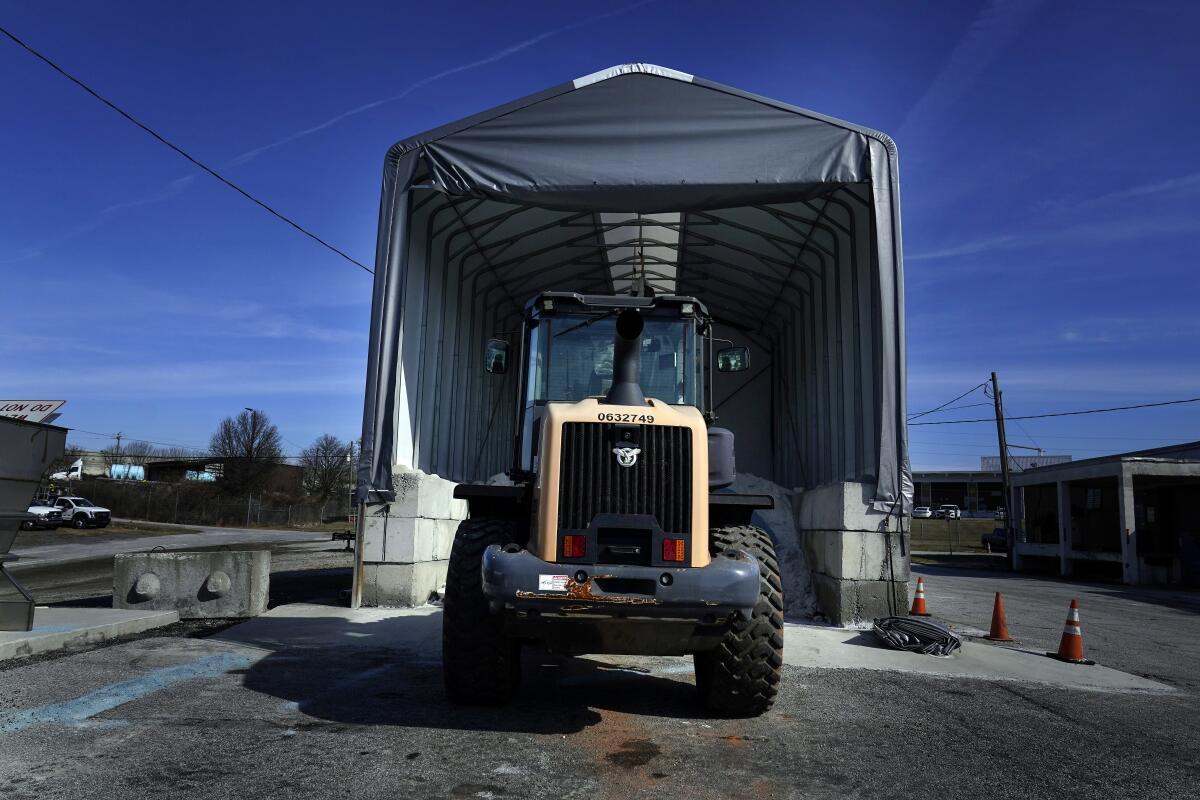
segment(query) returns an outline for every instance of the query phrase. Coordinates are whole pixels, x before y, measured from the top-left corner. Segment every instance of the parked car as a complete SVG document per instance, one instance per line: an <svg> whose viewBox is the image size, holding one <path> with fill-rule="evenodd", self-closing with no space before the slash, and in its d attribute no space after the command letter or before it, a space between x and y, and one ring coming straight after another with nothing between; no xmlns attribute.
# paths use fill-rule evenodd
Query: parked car
<svg viewBox="0 0 1200 800"><path fill-rule="evenodd" d="M21 525L22 529L29 530L37 529L50 530L60 527L64 522L61 510L52 504L48 505L36 501L26 509L28 513L35 515L35 519L23 521Z"/></svg>
<svg viewBox="0 0 1200 800"><path fill-rule="evenodd" d="M1007 533L1004 527L996 527L989 533L981 534L981 546L992 552L1007 552L1008 546Z"/></svg>
<svg viewBox="0 0 1200 800"><path fill-rule="evenodd" d="M912 512L912 518L931 518L933 514L932 510L928 507L915 507Z"/></svg>
<svg viewBox="0 0 1200 800"><path fill-rule="evenodd" d="M109 509L95 505L85 498L74 496L63 496L55 499L55 505L60 511L64 521L68 521L73 527L81 529L89 527L105 527L110 523L111 513Z"/></svg>
<svg viewBox="0 0 1200 800"><path fill-rule="evenodd" d="M936 518L953 519L961 519L961 511L958 506L951 504L946 504L940 506L935 514Z"/></svg>

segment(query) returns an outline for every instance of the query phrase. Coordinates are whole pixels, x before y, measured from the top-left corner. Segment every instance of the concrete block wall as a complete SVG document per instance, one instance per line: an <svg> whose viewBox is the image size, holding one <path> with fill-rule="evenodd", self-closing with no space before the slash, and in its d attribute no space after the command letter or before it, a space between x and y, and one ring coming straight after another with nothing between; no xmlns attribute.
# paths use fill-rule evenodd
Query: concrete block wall
<svg viewBox="0 0 1200 800"><path fill-rule="evenodd" d="M396 502L367 507L363 518L361 600L363 606L406 607L422 605L444 586L450 550L459 522L467 517L467 503L453 497L454 482L416 470L398 466L394 474Z"/></svg>
<svg viewBox="0 0 1200 800"><path fill-rule="evenodd" d="M852 482L841 482L803 491L796 502L797 524L810 568L819 611L837 625L860 624L891 613L905 614L908 607L908 583L910 575L908 534L900 534L896 515L889 520L890 536L880 529L887 515L870 507L875 486ZM890 564L888 557L888 540L892 546Z"/></svg>

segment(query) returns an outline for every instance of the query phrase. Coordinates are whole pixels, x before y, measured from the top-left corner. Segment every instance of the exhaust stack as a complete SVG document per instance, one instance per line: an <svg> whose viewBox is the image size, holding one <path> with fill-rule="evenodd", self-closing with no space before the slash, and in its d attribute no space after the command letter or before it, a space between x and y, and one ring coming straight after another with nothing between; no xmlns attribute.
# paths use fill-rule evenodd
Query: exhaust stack
<svg viewBox="0 0 1200 800"><path fill-rule="evenodd" d="M634 309L626 309L619 314L616 320L615 329L613 359L613 378L610 390L602 402L608 404L635 406L645 406L646 401L638 380L640 368L642 333L644 329L644 322L640 313Z"/></svg>

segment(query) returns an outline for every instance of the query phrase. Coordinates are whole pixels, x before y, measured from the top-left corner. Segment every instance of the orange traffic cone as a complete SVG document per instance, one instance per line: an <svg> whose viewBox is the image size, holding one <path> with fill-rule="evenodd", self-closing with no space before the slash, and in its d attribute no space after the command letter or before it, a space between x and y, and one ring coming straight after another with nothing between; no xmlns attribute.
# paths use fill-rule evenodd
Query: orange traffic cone
<svg viewBox="0 0 1200 800"><path fill-rule="evenodd" d="M1063 661L1080 664L1094 664L1095 662L1085 659L1083 655L1083 650L1078 599L1072 599L1068 616L1057 653L1048 653L1046 654Z"/></svg>
<svg viewBox="0 0 1200 800"><path fill-rule="evenodd" d="M1005 612L1002 600L1002 596L1000 592L996 592L995 597L990 632L985 638L992 641L1005 642L1012 641L1007 625Z"/></svg>
<svg viewBox="0 0 1200 800"><path fill-rule="evenodd" d="M927 609L924 591L923 577L918 577L912 608L909 613L913 616L931 616Z"/></svg>

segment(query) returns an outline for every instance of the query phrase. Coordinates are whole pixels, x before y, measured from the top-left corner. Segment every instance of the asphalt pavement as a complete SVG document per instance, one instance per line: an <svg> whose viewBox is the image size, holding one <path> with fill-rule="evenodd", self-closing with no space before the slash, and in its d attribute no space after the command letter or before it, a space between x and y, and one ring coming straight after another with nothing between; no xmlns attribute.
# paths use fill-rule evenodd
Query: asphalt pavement
<svg viewBox="0 0 1200 800"><path fill-rule="evenodd" d="M924 577L927 604L934 618L966 631L982 635L988 631L996 592L1001 591L1010 633L1016 641L1007 646L1041 651L1057 649L1072 598L1079 600L1085 655L1099 663L1175 686L1200 690L1200 591L1076 582L1009 572L994 572L914 565L913 574Z"/></svg>
<svg viewBox="0 0 1200 800"><path fill-rule="evenodd" d="M481 709L450 706L442 695L438 646L440 610L336 612L284 625L266 616L202 639L153 637L0 671L0 795L9 800L79 797L330 798L515 798L1036 797L1174 798L1195 796L1200 779L1200 702L1194 689L1199 663L1158 668L1177 688L1142 690L1075 689L1040 680L987 679L851 666L878 653L865 636L840 646L856 648L855 662L794 658L795 650L826 652L815 629L790 625L783 687L777 706L764 717L744 720L712 718L696 704L689 659L557 656L527 648L521 694L509 708ZM1085 642L1096 641L1095 657L1127 651L1127 663L1152 665L1158 636L1185 635L1194 623L1189 593L1167 593L1156 603L1124 596L1118 587L1100 587L1083 597ZM970 626L984 626L996 586L1014 597L1009 621L1038 648L1056 636L1030 610L1024 594L1045 593L1051 604L1089 587L1050 580L1028 589L1008 576L938 574L925 569L931 602ZM1153 609L1171 609L1148 624L1143 621ZM993 645L970 643L984 658ZM1044 655L1014 654L1032 664ZM1109 624L1128 616L1143 623Z"/></svg>

